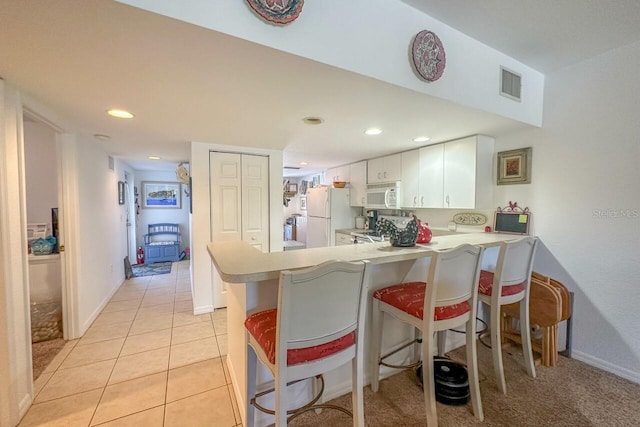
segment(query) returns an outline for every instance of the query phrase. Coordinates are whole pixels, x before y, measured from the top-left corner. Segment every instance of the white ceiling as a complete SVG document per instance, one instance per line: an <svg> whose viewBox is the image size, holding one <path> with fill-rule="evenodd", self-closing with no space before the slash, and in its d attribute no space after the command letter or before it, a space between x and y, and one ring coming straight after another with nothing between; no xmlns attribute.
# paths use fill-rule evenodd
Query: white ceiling
<svg viewBox="0 0 640 427"><path fill-rule="evenodd" d="M58 0L0 0L0 76L68 119L63 126L91 135L104 133L112 138L102 143L110 153L130 163L136 169L174 168L178 162L189 158L189 141L196 141L284 150L285 166L297 166L300 161L309 161L306 172L414 147L411 137L426 134L437 142L477 133L497 135L525 126L517 122L457 105L349 72L110 1ZM403 0L477 39L541 71L550 71L640 38L640 2L629 0L610 2L571 0L484 0L480 2L445 0ZM113 119L103 113L110 107L125 107L137 115L131 122ZM361 132L375 123L386 131L378 137L367 137ZM304 125L301 118L318 115L326 121L320 126ZM158 154L164 160L154 163L145 157Z"/></svg>

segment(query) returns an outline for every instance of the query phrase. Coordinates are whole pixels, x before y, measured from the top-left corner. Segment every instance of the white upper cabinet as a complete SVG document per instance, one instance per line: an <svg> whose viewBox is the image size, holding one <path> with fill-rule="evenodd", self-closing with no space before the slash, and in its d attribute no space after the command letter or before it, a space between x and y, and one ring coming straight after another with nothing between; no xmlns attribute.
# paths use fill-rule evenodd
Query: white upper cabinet
<svg viewBox="0 0 640 427"><path fill-rule="evenodd" d="M443 207L443 180L444 144L437 144L402 153L402 182L403 202L402 206L408 208L434 208Z"/></svg>
<svg viewBox="0 0 640 427"><path fill-rule="evenodd" d="M444 144L444 166L443 183L444 193L443 207L447 208L492 209L493 197L492 167L494 150L494 139L483 135L479 135L449 142Z"/></svg>
<svg viewBox="0 0 640 427"><path fill-rule="evenodd" d="M334 168L327 169L325 173L325 178L326 184L330 185L336 181L341 181L350 182L350 165L346 165Z"/></svg>
<svg viewBox="0 0 640 427"><path fill-rule="evenodd" d="M364 207L366 200L367 168L367 161L362 161L350 165L350 205L357 207Z"/></svg>
<svg viewBox="0 0 640 427"><path fill-rule="evenodd" d="M474 136L440 144L432 145L402 153L402 171L403 207L410 208L425 208L488 209L492 208L493 183L492 165L494 142L492 138L484 136Z"/></svg>
<svg viewBox="0 0 640 427"><path fill-rule="evenodd" d="M367 184L400 181L402 177L402 157L400 153L370 160L367 163Z"/></svg>

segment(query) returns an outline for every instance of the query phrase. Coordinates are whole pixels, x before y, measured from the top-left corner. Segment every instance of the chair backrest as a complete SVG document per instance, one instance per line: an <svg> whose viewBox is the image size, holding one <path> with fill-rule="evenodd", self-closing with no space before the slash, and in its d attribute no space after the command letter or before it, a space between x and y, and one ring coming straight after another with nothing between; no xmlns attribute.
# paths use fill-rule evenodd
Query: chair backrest
<svg viewBox="0 0 640 427"><path fill-rule="evenodd" d="M427 291L425 295L425 313L433 312L433 307L446 306L461 303L465 301L475 301L479 280L481 261L485 248L468 244L464 244L452 249L434 252L430 262Z"/></svg>
<svg viewBox="0 0 640 427"><path fill-rule="evenodd" d="M329 261L315 267L294 271L283 271L280 276L278 310L277 352L282 355L289 349L309 347L323 344L337 339L363 326L365 300L364 296L366 261L356 262Z"/></svg>
<svg viewBox="0 0 640 427"><path fill-rule="evenodd" d="M500 250L494 275L494 281L493 288L498 290L497 295L501 295L503 286L517 285L522 283L528 288L532 271L536 248L538 243L538 239L534 237L529 236L513 241L500 243Z"/></svg>

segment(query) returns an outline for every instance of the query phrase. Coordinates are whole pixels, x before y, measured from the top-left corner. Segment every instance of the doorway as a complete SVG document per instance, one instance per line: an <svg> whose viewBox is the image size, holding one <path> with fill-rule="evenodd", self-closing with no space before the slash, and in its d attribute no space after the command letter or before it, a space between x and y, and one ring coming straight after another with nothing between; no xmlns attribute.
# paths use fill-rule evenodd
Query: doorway
<svg viewBox="0 0 640 427"><path fill-rule="evenodd" d="M60 181L59 154L57 142L59 130L35 114L25 109L23 115L26 214L27 224L29 279L29 290L33 373L35 380L50 361L64 345L64 332L65 318L63 285L64 279L63 248L60 224L61 211L59 201L61 200Z"/></svg>

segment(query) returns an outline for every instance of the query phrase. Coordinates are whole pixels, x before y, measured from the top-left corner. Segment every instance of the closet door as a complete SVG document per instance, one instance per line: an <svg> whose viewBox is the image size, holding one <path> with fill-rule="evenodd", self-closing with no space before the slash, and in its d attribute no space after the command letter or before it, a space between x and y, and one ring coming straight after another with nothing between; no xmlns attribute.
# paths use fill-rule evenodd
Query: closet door
<svg viewBox="0 0 640 427"><path fill-rule="evenodd" d="M268 184L269 180L268 165L268 158L263 156L249 155L242 155L241 159L242 169L242 208L241 212L242 226L242 239L263 252L269 252L269 221Z"/></svg>
<svg viewBox="0 0 640 427"><path fill-rule="evenodd" d="M242 181L241 154L213 152L210 155L211 226L212 234L211 238L215 241L233 241L242 239L241 209L242 203L241 193L242 189Z"/></svg>

